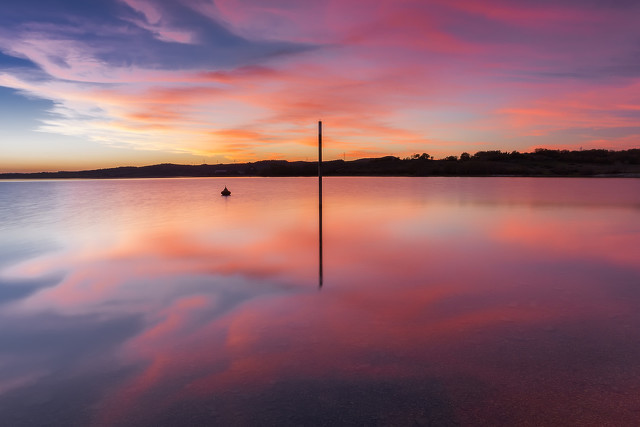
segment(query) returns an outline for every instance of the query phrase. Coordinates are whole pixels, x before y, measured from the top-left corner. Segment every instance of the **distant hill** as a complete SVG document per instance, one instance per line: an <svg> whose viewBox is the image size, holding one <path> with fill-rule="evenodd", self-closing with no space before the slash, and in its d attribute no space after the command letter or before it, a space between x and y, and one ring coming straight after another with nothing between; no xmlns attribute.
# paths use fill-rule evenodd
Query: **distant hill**
<svg viewBox="0 0 640 427"><path fill-rule="evenodd" d="M418 154L403 159L393 156L360 159L351 161L336 160L323 162L323 176L558 176L577 177L600 176L619 176L640 177L640 149L617 151L600 149L575 151L563 150L538 149L531 153L492 151L480 151L472 155L467 153L436 160L426 153ZM262 176L317 176L317 162L267 160L257 162L210 165L206 164L198 165L161 164L139 167L120 167L94 170L27 173L0 173L0 179L103 179L126 178Z"/></svg>

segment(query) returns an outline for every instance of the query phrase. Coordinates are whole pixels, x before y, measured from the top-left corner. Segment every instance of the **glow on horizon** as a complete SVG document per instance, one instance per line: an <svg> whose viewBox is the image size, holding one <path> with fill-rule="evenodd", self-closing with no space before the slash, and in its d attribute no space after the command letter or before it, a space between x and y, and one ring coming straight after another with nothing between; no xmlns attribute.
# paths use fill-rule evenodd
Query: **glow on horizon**
<svg viewBox="0 0 640 427"><path fill-rule="evenodd" d="M578 1L491 0L480 4L469 1L314 0L310 2L245 0L108 0L90 5L76 0L61 0L55 6L44 0L31 0L4 6L0 26L0 172L76 169L171 162L195 164L273 159L303 160L315 158L315 123L321 118L326 124L327 158L397 155L426 152L437 157L491 149L528 151L536 147L625 149L640 147L640 58L637 53L639 4L588 4Z"/></svg>

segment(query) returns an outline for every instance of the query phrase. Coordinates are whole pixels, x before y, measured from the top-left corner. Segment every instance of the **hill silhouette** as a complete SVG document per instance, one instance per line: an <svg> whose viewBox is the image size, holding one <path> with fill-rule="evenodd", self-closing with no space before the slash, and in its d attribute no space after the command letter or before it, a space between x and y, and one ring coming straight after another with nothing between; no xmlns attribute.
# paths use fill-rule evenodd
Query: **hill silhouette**
<svg viewBox="0 0 640 427"><path fill-rule="evenodd" d="M335 160L323 162L323 176L552 176L580 177L599 176L619 176L640 177L640 148L618 151L600 149L573 151L565 150L537 149L530 153L491 151L480 151L472 155L468 153L436 160L426 153L418 154L405 158L390 156L375 158L365 158L351 161ZM126 178L262 176L317 176L317 162L273 160L255 162L211 165L207 164L197 165L161 164L138 167L131 166L91 170L26 173L0 173L0 179L103 179Z"/></svg>

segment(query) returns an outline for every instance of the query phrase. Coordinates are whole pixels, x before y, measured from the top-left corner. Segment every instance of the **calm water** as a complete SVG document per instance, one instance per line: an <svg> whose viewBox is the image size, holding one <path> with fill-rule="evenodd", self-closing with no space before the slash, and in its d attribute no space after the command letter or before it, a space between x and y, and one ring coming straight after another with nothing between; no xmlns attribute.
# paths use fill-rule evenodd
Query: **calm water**
<svg viewBox="0 0 640 427"><path fill-rule="evenodd" d="M0 182L0 417L3 425L508 425L636 425L640 415L640 179L427 178L325 178L323 220L324 286L319 290L317 181L309 178L216 178L208 179ZM218 195L225 183L233 193L228 199Z"/></svg>

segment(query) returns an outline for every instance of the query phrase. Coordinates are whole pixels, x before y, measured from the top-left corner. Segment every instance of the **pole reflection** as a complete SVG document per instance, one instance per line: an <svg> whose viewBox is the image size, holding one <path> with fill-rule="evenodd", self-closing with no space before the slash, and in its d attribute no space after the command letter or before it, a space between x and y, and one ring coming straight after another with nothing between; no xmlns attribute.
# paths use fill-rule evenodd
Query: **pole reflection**
<svg viewBox="0 0 640 427"><path fill-rule="evenodd" d="M319 289L321 289L323 285L323 231L322 227L323 223L322 214L322 200L323 196L322 181L322 123L320 120L318 123L318 174L319 196L318 204L319 234Z"/></svg>

